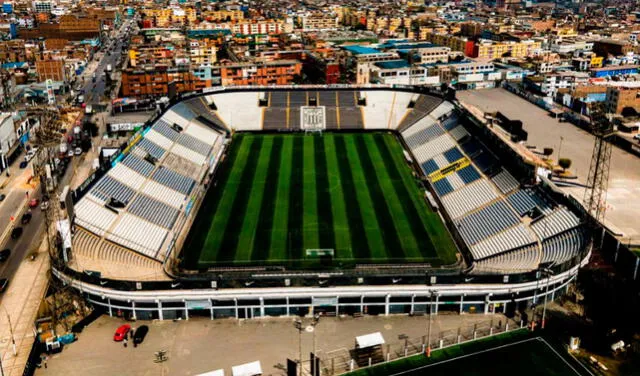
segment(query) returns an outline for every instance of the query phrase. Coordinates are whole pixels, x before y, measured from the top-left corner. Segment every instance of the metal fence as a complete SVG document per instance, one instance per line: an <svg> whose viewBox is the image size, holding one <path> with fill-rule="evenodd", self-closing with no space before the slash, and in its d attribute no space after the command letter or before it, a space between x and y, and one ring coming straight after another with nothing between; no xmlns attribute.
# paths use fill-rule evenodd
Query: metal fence
<svg viewBox="0 0 640 376"><path fill-rule="evenodd" d="M421 354L426 355L429 344L432 351L436 351L440 349L491 336L525 328L524 322L503 317L468 325L462 326L456 329L433 332L429 335L425 332L423 336L413 337L406 337L394 342L382 344L376 351L372 351L371 356L367 357L358 356L355 348L342 348L327 352L317 352L320 359L320 375L325 376L338 375L364 368ZM307 360L302 363L303 374L311 375L310 364Z"/></svg>

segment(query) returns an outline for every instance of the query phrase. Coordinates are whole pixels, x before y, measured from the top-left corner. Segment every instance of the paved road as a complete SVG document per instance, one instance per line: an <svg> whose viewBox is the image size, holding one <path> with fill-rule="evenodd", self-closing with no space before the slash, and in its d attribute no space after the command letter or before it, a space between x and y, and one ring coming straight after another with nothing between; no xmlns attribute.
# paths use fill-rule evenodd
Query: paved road
<svg viewBox="0 0 640 376"><path fill-rule="evenodd" d="M546 111L503 89L486 89L471 91L459 91L456 96L459 100L473 105L484 111L500 111L509 118L522 120L524 129L528 132L528 145L534 145L540 150L545 147L552 147L554 151L553 158L558 158L558 154L573 160L571 169L578 177L578 181L584 184L587 179L595 137L568 122L560 122L549 116ZM623 238L637 243L640 239L640 224L636 219L640 209L640 158L613 146L605 222L615 230L623 234ZM582 202L584 195L584 188L563 188Z"/></svg>
<svg viewBox="0 0 640 376"><path fill-rule="evenodd" d="M100 59L96 65L93 65L93 69L89 69L82 75L84 82L82 86L85 94L85 102L88 104L100 103L106 88L106 80L103 74L106 71L107 65L111 65L113 72L116 72L116 62L121 56L123 41L125 39L125 31L128 26L133 27L134 24L128 19L120 27L113 38L105 43L108 46L115 42L115 49L109 54L106 53L109 48L103 47L99 53ZM94 83L91 76L95 73L96 77L96 81Z"/></svg>
<svg viewBox="0 0 640 376"><path fill-rule="evenodd" d="M12 252L10 258L3 263L0 263L0 278L11 278L15 273L23 259L27 258L32 250L33 252L39 245L44 230L45 216L38 205L38 207L31 209L32 218L29 224L25 225L20 224L20 217L16 217L14 223L2 220L4 230L8 226L19 227L23 227L23 234L17 239L12 239L9 235L5 242L0 245L0 249L8 248ZM6 208L0 204L0 214L3 218L16 214L21 207L26 211L25 192L28 188L29 194L29 199L34 198L41 198L39 191L34 189L32 185L27 185L25 176L30 175L29 171L31 167L24 170L22 178L17 177L10 185L11 189L4 205L10 204ZM69 182L73 174L73 169L71 164L60 182L59 187L60 189ZM8 211L15 209L12 213ZM0 303L2 297L0 294ZM20 204L14 205L15 202Z"/></svg>

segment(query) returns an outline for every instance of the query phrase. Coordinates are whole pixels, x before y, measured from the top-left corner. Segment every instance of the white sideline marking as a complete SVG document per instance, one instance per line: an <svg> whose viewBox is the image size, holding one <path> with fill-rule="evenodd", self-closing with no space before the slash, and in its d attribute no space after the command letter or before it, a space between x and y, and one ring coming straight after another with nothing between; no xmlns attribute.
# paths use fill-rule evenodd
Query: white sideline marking
<svg viewBox="0 0 640 376"><path fill-rule="evenodd" d="M541 337L536 337L553 351L562 361L573 370L576 375L581 375L575 368L568 363L566 359L559 354L545 339ZM582 367L582 368L586 370L590 375L595 376L591 371L584 366L581 362L576 359L576 360Z"/></svg>

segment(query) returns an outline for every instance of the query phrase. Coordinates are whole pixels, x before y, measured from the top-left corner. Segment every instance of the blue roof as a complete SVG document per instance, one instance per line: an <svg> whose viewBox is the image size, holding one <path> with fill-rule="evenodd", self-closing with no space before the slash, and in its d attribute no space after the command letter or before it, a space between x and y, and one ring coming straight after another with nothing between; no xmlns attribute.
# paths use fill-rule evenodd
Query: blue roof
<svg viewBox="0 0 640 376"><path fill-rule="evenodd" d="M406 68L410 66L407 61L403 60L393 60L391 61L378 62L374 64L383 69L389 69Z"/></svg>
<svg viewBox="0 0 640 376"><path fill-rule="evenodd" d="M381 53L380 51L374 48L357 45L351 45L347 46L343 46L344 49L356 55L363 54L376 54Z"/></svg>
<svg viewBox="0 0 640 376"><path fill-rule="evenodd" d="M17 68L28 67L28 63L24 62L9 62L1 65L2 69L13 69Z"/></svg>

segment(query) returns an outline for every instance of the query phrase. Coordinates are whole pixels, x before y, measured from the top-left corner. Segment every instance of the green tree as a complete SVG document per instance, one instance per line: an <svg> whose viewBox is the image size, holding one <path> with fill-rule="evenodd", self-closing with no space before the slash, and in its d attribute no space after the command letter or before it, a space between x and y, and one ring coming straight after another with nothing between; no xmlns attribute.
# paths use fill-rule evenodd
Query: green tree
<svg viewBox="0 0 640 376"><path fill-rule="evenodd" d="M572 163L572 160L568 158L560 158L558 162L558 165L565 170L571 167Z"/></svg>

